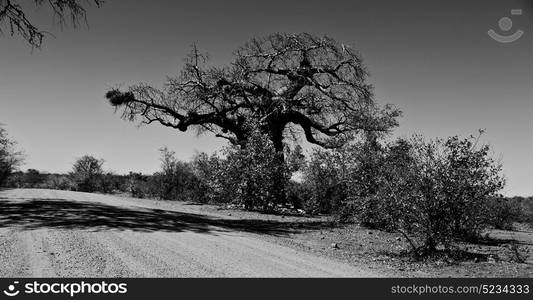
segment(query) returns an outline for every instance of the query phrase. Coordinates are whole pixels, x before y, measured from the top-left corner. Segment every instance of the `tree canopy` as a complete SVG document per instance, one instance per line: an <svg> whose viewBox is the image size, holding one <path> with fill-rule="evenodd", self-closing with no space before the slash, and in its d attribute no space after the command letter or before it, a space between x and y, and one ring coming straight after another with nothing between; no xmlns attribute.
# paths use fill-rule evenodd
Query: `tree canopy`
<svg viewBox="0 0 533 300"><path fill-rule="evenodd" d="M180 75L168 78L162 89L143 83L131 86L125 91L114 89L107 92L106 97L114 107L122 110L122 118L131 121L140 120L141 124L156 123L183 131L195 127L199 133L212 132L218 137L226 138L234 144L245 146L255 127L270 137L277 151L282 151L284 138L288 132L302 132L308 142L328 148L338 147L362 131L387 132L396 126L400 111L391 105L379 106L374 100L372 86L367 83L368 74L359 55L349 47L328 37L317 37L307 33L295 34L276 33L265 37L252 39L234 52L234 59L226 66L209 66L207 57L194 46Z"/></svg>
<svg viewBox="0 0 533 300"><path fill-rule="evenodd" d="M82 157L77 159L70 174L71 177L74 181L77 186L77 190L87 192L93 192L97 190L104 172L102 167L105 160L95 158L95 157L89 155L85 155Z"/></svg>
<svg viewBox="0 0 533 300"><path fill-rule="evenodd" d="M46 33L38 28L28 17L26 12L30 6L29 2L33 5L39 7L45 7L49 8L60 25L70 24L75 27L79 25L81 21L86 21L86 10L85 6L93 3L97 6L101 6L104 0L41 0L25 1L22 5L19 0L0 0L0 34L7 30L12 36L16 33L20 34L31 46L40 48Z"/></svg>

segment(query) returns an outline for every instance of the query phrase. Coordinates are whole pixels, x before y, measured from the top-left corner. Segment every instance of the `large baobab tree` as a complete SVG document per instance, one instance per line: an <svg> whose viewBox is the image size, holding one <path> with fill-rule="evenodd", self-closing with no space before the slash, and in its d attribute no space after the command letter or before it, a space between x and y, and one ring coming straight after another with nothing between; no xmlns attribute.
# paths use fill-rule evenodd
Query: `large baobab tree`
<svg viewBox="0 0 533 300"><path fill-rule="evenodd" d="M7 31L12 35L16 33L20 34L31 46L40 48L46 33L38 28L28 17L26 12L32 7L45 7L51 10L54 16L60 25L70 24L77 27L81 21L85 21L86 15L86 10L85 6L91 3L101 7L103 0L29 0L25 1L15 0L0 0L0 33Z"/></svg>
<svg viewBox="0 0 533 300"><path fill-rule="evenodd" d="M200 133L208 131L244 147L255 127L270 137L277 151L283 151L283 142L287 129L300 129L308 142L325 147L336 147L360 132L387 132L397 125L398 110L390 105L380 106L373 100L372 87L367 82L367 73L358 54L349 47L327 37L318 37L308 34L290 34L276 33L263 38L252 39L236 51L234 60L226 66L220 67L209 66L204 55L194 47L186 62L181 74L168 80L162 89L144 84L135 85L124 91L113 89L105 95L112 105L121 110L123 118L130 121L139 120L144 124L156 123L183 131L194 128Z"/></svg>

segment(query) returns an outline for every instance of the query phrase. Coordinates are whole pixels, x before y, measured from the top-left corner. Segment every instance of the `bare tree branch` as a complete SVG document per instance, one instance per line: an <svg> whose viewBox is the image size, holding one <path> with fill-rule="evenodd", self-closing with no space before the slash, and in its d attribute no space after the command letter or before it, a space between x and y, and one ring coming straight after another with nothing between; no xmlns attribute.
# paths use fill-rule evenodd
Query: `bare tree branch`
<svg viewBox="0 0 533 300"><path fill-rule="evenodd" d="M48 33L39 29L27 16L25 12L25 8L19 3L19 0L0 0L0 34L7 30L12 36L17 33L33 47L40 48L44 38ZM84 6L92 3L99 7L103 4L104 0L33 0L32 2L36 7L44 6L51 9L55 18L61 26L70 24L74 27L79 26L81 21L86 22L86 10Z"/></svg>
<svg viewBox="0 0 533 300"><path fill-rule="evenodd" d="M194 46L180 75L169 79L162 90L142 84L130 87L126 92L114 90L105 95L113 106L122 108L122 118L132 121L139 117L146 123L158 122L163 125L184 131L193 126L200 132L209 131L236 144L244 145L250 133L247 123L255 123L265 133L270 136L277 150L283 150L284 129L292 124L301 127L308 142L325 147L339 147L349 136L361 131L387 132L396 125L401 112L391 105L380 107L373 99L372 86L366 83L367 73L359 56L350 48L327 37L318 38L308 34L286 34L278 33L260 39L254 38L235 51L235 60L227 66L219 68L207 66L206 56Z"/></svg>

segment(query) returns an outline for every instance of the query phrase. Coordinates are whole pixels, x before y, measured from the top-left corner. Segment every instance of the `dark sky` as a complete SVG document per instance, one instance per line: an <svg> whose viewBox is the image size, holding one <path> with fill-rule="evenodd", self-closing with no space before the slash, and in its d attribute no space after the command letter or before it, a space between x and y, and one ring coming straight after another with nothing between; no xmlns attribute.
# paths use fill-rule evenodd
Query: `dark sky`
<svg viewBox="0 0 533 300"><path fill-rule="evenodd" d="M52 17L43 10L32 9L32 17L45 30L52 32L55 37L47 39L42 50L33 50L18 37L0 36L0 120L28 155L26 167L55 172L64 172L70 169L75 158L87 153L104 158L108 169L121 173L133 170L148 173L158 169L158 148L166 145L177 152L179 159L189 159L196 150L210 152L221 147L225 141L206 136L197 138L192 134L183 134L156 125L140 128L119 119L102 95L111 87L124 86L142 81L160 86L168 75L177 74L192 43L209 52L214 64L223 64L231 59L233 50L251 37L277 32L307 32L319 35L326 34L360 51L372 76L378 102L396 104L405 112L395 136L408 136L416 132L431 137L476 133L480 127L488 130L483 140L493 146L495 156L502 159L508 181L506 193L510 195L533 195L531 150L533 146L532 131L533 98L533 1L503 0L440 1L436 0L292 1L133 1L108 0L102 9L90 8L88 14L89 28L70 29L54 26ZM489 28L506 35L522 29L525 33L517 42L503 44L492 40L487 34ZM503 17L511 17L514 26L507 33L498 28L498 21ZM511 16L510 9L523 9L522 16Z"/></svg>

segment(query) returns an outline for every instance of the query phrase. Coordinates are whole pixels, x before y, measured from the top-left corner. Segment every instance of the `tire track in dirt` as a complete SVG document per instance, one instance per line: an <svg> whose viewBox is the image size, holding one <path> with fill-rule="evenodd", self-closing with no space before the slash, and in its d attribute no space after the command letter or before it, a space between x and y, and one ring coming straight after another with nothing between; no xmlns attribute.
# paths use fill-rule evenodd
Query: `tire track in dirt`
<svg viewBox="0 0 533 300"><path fill-rule="evenodd" d="M52 252L50 246L50 236L48 230L44 229L40 230L23 231L17 232L18 237L21 241L24 260L24 268L28 270L29 275L32 277L57 277L52 265L52 262L55 258L56 253Z"/></svg>

